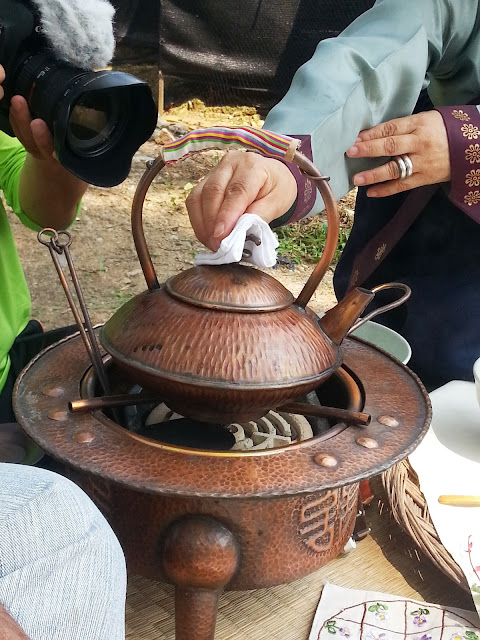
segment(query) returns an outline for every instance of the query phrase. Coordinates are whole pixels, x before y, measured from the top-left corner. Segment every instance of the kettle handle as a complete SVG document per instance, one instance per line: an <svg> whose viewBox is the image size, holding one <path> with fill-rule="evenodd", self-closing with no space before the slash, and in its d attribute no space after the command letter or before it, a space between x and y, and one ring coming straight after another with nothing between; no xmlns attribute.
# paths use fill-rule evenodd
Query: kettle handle
<svg viewBox="0 0 480 640"><path fill-rule="evenodd" d="M349 330L346 335L349 335L365 323L375 317L399 306L408 300L411 295L411 288L406 284L395 282L374 286L370 291L375 294L380 291L390 289L400 289L405 293L399 298L390 303L380 307L374 310L358 320Z"/></svg>
<svg viewBox="0 0 480 640"><path fill-rule="evenodd" d="M323 176L311 161L295 148L300 141L282 135L246 127L235 129L221 127L194 131L164 146L161 153L155 160L148 163L147 168L139 182L133 199L131 216L132 232L137 253L148 288L151 291L160 287L145 238L142 221L144 204L147 192L154 179L167 164L180 159L191 153L206 149L216 149L223 148L227 145L234 145L252 149L264 155L292 161L314 182L324 201L327 217L327 234L324 250L321 257L297 299L296 304L301 307L305 307L323 278L333 259L339 239L339 219L336 199L328 182L328 177Z"/></svg>

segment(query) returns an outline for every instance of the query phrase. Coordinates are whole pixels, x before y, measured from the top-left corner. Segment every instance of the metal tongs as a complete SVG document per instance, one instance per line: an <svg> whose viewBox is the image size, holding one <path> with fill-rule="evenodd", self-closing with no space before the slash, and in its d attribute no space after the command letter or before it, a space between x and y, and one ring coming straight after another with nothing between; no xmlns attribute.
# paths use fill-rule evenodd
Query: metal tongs
<svg viewBox="0 0 480 640"><path fill-rule="evenodd" d="M70 252L70 247L72 243L72 236L68 231L45 228L37 234L38 241L49 249L55 267L86 349L104 394L109 395L109 386L102 358L99 347L89 315L74 264ZM65 256L73 285L83 318L77 308L75 301L60 263L59 255Z"/></svg>
<svg viewBox="0 0 480 640"><path fill-rule="evenodd" d="M108 381L102 357L70 251L70 247L73 241L72 236L68 231L57 231L51 228L45 228L37 234L39 242L49 249L55 267L86 349L104 394L104 398L89 398L69 402L70 411L76 413L86 412L101 409L110 409L137 404L151 403L159 400L158 395L146 392L139 394L110 395ZM305 415L338 419L348 424L365 425L370 424L371 416L364 413L334 408L312 406L308 404L293 402L277 408L277 410ZM71 279L80 308L79 311L62 268L59 256L65 256ZM261 240L255 236L246 236L259 247Z"/></svg>

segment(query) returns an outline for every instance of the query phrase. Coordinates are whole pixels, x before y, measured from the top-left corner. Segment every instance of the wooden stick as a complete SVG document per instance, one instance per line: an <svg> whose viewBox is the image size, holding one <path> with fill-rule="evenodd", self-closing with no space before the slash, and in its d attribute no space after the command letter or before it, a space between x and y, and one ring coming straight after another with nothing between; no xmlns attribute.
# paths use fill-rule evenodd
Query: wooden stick
<svg viewBox="0 0 480 640"><path fill-rule="evenodd" d="M445 505L465 507L480 507L480 496L456 495L442 495L438 497L438 502Z"/></svg>

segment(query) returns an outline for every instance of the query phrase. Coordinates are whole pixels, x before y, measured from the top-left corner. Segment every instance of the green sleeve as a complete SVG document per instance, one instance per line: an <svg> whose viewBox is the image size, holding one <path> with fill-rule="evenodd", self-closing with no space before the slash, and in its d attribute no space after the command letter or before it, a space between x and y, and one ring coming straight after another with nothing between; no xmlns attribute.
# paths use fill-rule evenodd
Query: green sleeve
<svg viewBox="0 0 480 640"><path fill-rule="evenodd" d="M20 174L22 170L27 153L22 144L15 138L11 137L0 130L0 188L3 192L6 201L23 224L34 231L39 231L43 228L33 221L23 210L20 203L19 188L19 184ZM77 207L77 215L82 205L80 201Z"/></svg>
<svg viewBox="0 0 480 640"><path fill-rule="evenodd" d="M338 199L352 188L351 177L357 172L383 163L384 159L348 159L344 153L355 141L360 131L391 119L411 114L422 88L427 87L434 105L465 104L480 94L480 64L479 5L478 0L377 0L374 6L355 21L338 37L322 41L311 59L298 70L286 96L269 114L265 122L265 129L294 135L311 135L314 162L324 174L331 176L330 183ZM317 202L314 212L323 207Z"/></svg>
<svg viewBox="0 0 480 640"><path fill-rule="evenodd" d="M15 138L11 137L0 131L0 188L3 192L7 203L22 222L28 227L34 230L41 230L25 213L21 208L19 194L19 181L20 175L27 153L21 143Z"/></svg>

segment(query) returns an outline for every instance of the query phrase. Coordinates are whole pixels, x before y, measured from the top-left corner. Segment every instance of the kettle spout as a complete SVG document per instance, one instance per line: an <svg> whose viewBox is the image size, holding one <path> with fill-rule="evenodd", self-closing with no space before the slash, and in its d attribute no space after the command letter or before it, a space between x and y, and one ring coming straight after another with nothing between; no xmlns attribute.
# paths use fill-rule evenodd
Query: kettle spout
<svg viewBox="0 0 480 640"><path fill-rule="evenodd" d="M334 307L328 311L320 320L320 326L325 333L336 345L340 345L343 340L364 310L375 296L374 292L363 288L355 288L342 300Z"/></svg>

